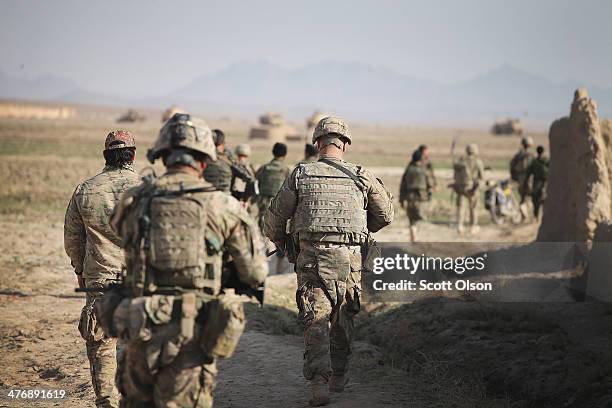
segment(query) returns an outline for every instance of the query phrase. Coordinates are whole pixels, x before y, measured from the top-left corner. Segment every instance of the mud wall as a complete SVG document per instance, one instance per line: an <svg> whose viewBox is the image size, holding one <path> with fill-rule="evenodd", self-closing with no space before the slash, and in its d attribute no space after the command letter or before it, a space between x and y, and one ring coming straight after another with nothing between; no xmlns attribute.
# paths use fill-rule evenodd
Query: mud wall
<svg viewBox="0 0 612 408"><path fill-rule="evenodd" d="M550 167L547 190L547 197L544 207L543 219L538 234L538 241L564 241L593 242L597 225L611 218L612 210L611 188L612 174L612 152L610 142L612 135L612 123L608 120L599 121L596 102L589 97L585 89L579 89L575 93L569 116L556 120L551 126L549 134L550 144Z"/></svg>
<svg viewBox="0 0 612 408"><path fill-rule="evenodd" d="M0 103L0 117L24 118L29 119L68 119L76 116L76 111L74 108L59 106L43 106L9 103Z"/></svg>

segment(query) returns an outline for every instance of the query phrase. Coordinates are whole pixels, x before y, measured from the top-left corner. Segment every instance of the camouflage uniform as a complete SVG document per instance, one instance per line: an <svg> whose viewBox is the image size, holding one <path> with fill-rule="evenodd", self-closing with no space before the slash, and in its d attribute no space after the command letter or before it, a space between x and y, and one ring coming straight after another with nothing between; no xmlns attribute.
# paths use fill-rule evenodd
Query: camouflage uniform
<svg viewBox="0 0 612 408"><path fill-rule="evenodd" d="M232 169L233 155L227 149L222 152L217 152L217 160L210 163L206 168L203 174L204 179L215 186L218 190L229 193L232 182Z"/></svg>
<svg viewBox="0 0 612 408"><path fill-rule="evenodd" d="M259 168L255 175L257 179L259 187L259 195L255 196L253 201L257 208L259 228L263 231L264 216L270 203L276 194L277 194L286 178L289 176L290 170L287 166L285 166L283 161L278 159L273 159L273 160Z"/></svg>
<svg viewBox="0 0 612 408"><path fill-rule="evenodd" d="M465 202L467 201L470 225L474 231L478 225L477 210L479 188L484 177L484 167L482 162L478 155L478 150L476 145L470 144L466 149L467 154L460 159L458 163L455 163L455 181L454 188L456 193L457 223L458 232L463 232L464 219L465 215ZM465 172L465 177L458 177L458 168L463 168Z"/></svg>
<svg viewBox="0 0 612 408"><path fill-rule="evenodd" d="M531 177L533 177L533 183L531 187L531 195L533 206L533 213L536 219L538 219L540 208L546 197L546 185L548 174L549 162L547 158L541 156L532 160L527 170L524 183L528 185L524 188L529 190L529 182Z"/></svg>
<svg viewBox="0 0 612 408"><path fill-rule="evenodd" d="M331 375L341 377L347 374L353 328L353 317L360 310L361 245L365 243L370 232L374 232L391 223L393 216L392 198L380 181L362 167L333 157L322 157L319 161L300 165L293 171L271 203L265 219L264 231L267 237L279 246L289 238L300 244L296 264L298 289L296 295L300 319L304 326L305 351L303 373L305 378L313 382L313 396L316 383L327 382ZM338 118L329 117L321 120L315 130L313 143L318 137L339 134L350 141L350 134L346 125ZM287 237L286 229L289 219L291 238Z"/></svg>
<svg viewBox="0 0 612 408"><path fill-rule="evenodd" d="M421 162L411 162L407 167L402 178L400 188L400 203L405 202L408 219L412 225L423 219L421 212L421 203L429 200L429 197L434 183L430 172L427 167L427 163Z"/></svg>
<svg viewBox="0 0 612 408"><path fill-rule="evenodd" d="M64 242L65 248L77 275L82 275L86 287L90 288L101 287L118 279L124 262L119 239L109 226L111 213L123 192L139 183L139 177L130 165L117 168L106 166L100 174L78 185L67 208L64 227ZM86 303L82 310L78 325L80 334L85 339L93 386L96 396L96 406L101 407L118 407L118 394L114 384L116 365L116 340L106 336L101 329L93 313L94 302L103 298L103 292L87 293Z"/></svg>
<svg viewBox="0 0 612 408"><path fill-rule="evenodd" d="M529 149L529 145L524 145L513 157L510 163L510 168L511 178L518 183L518 189L520 196L520 204L524 203L526 198L530 193L529 186L526 182L527 171L533 159L533 154Z"/></svg>
<svg viewBox="0 0 612 408"><path fill-rule="evenodd" d="M166 174L150 183L145 183L125 193L112 218L112 226L120 236L126 252L127 271L123 283L127 297L110 309L113 331L126 342L126 351L118 367L117 384L122 396L122 407L162 406L167 407L211 407L216 374L215 357L229 357L232 353L217 355L215 350L207 347L206 337L216 344L226 344L229 338L234 349L242 331L219 332L210 313L221 301L236 297L222 293L221 271L223 250L229 252L240 281L252 287L261 284L267 275L267 266L261 238L257 227L236 199L219 191L192 171L184 170L193 160L192 151L201 152L214 159L215 154L209 129L204 121L185 115L174 116L162 129L158 142L148 158L154 160L165 152L170 152L166 162L169 168ZM237 325L244 324L244 312L240 301L232 301L231 313ZM179 126L193 131L181 132L188 137L179 142L182 149L171 143ZM184 167L173 167L177 163Z"/></svg>

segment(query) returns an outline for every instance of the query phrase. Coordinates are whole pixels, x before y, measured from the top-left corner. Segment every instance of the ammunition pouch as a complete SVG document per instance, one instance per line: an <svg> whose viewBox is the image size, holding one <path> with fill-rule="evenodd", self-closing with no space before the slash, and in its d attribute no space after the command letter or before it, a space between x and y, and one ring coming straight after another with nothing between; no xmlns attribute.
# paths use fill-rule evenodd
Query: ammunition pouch
<svg viewBox="0 0 612 408"><path fill-rule="evenodd" d="M115 310L124 298L122 291L119 287L115 287L106 292L102 298L95 301L94 304L94 310L98 323L104 332L109 337L114 338L118 337L118 335L113 324L113 317Z"/></svg>
<svg viewBox="0 0 612 408"><path fill-rule="evenodd" d="M217 298L207 303L205 309L205 322L202 334L200 338L200 345L203 350L208 356L216 358L229 358L234 354L246 324L246 320L243 305L239 297L232 293L220 294Z"/></svg>

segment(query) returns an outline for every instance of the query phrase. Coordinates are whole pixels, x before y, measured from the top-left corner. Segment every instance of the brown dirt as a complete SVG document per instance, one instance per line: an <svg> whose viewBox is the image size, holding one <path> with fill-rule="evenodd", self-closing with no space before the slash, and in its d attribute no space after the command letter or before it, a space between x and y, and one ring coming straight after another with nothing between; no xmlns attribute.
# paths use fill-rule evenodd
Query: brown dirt
<svg viewBox="0 0 612 408"><path fill-rule="evenodd" d="M104 134L115 126L114 117L64 122L0 120L0 228L3 232L0 239L0 389L38 387L68 390L69 399L54 405L70 407L94 406L84 343L77 330L77 320L85 298L73 292L75 281L62 244L63 211L76 183L101 169L100 149ZM412 305L368 305L358 320L358 334L352 382L345 394L332 396L333 406L377 407L388 406L448 407L527 407L522 391L531 381L524 373L536 372L537 378L544 378L538 367L543 366L534 353L549 348L549 340L514 323L503 329L507 316L515 316L513 309L500 308L485 314L473 304L463 307L464 315L436 300ZM221 362L216 407L260 406L306 406L307 390L301 375L301 332L295 320L295 275L289 274L269 278L266 307L260 309L250 302L247 306L249 322L235 358ZM392 167L376 170L393 192L397 192L402 169L411 151L420 143L429 143L434 162L441 166L449 161L449 145L454 135L461 134L461 143L478 140L485 160L501 170L517 147L518 139L493 137L481 132L403 128L355 127L356 140L364 140L352 149L350 158L371 167ZM554 331L555 340L566 346L567 357L576 359L583 344L589 359L595 355L605 360L604 350L587 344L609 344L612 334L604 332L610 323L603 311L566 304L540 310L537 321L550 320L561 329ZM458 237L452 224L453 208L443 184L448 175L440 171L440 191L428 213L432 222L420 224L420 238L427 241L458 241L465 240L526 242L535 238L537 225L531 224L513 228L492 226L482 207L480 213L482 228L477 236ZM494 365L482 365L513 373L494 384L476 372L474 367L458 364L478 360L479 340L483 345L483 358L498 360ZM379 241L408 241L406 214L398 207L395 223L377 235ZM160 125L158 121L130 125L139 137L138 158L142 157ZM225 121L213 124L229 129L229 137L237 143L246 140L249 123ZM588 387L581 381L575 389L583 393L596 392L607 384L607 375L591 377ZM259 164L268 158L270 145L263 143L253 143L254 162ZM294 163L301 157L302 143L292 143L289 160ZM543 358L560 360L565 370L565 354L543 353ZM0 401L0 406L36 406L30 402ZM491 331L478 330L478 325L492 324ZM507 377L517 383L515 388L505 386ZM545 135L536 135L537 143L545 142ZM518 330L526 336L517 338L511 331ZM552 394L557 406L563 399ZM143 168L146 164L141 158L136 167Z"/></svg>

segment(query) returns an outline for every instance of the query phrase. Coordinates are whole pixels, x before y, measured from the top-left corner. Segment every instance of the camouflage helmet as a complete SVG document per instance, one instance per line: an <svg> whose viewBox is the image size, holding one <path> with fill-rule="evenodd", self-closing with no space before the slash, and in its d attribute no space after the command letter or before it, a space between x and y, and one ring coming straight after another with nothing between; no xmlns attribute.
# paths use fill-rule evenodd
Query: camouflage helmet
<svg viewBox="0 0 612 408"><path fill-rule="evenodd" d="M313 135L312 140L312 144L315 144L318 139L324 136L332 134L338 135L341 139L345 139L348 144L352 142L350 129L349 129L347 124L341 119L337 117L329 116L320 120L316 126Z"/></svg>
<svg viewBox="0 0 612 408"><path fill-rule="evenodd" d="M521 138L521 144L525 147L532 146L534 142L532 138L529 136L526 135Z"/></svg>
<svg viewBox="0 0 612 408"><path fill-rule="evenodd" d="M477 145L475 143L471 143L466 146L466 152L468 155L472 155L476 156L479 154L479 150Z"/></svg>
<svg viewBox="0 0 612 408"><path fill-rule="evenodd" d="M153 148L149 149L147 153L148 160L152 163L165 152L177 148L187 149L201 153L207 156L212 160L216 160L216 151L212 136L212 132L207 124L203 119L197 118L185 113L175 113L162 127Z"/></svg>
<svg viewBox="0 0 612 408"><path fill-rule="evenodd" d="M250 157L251 155L251 149L249 145L247 144L240 144L236 146L235 150L235 154L238 156L245 156Z"/></svg>
<svg viewBox="0 0 612 408"><path fill-rule="evenodd" d="M111 132L106 136L104 150L111 150L123 148L136 148L134 135L130 131L124 130L116 130Z"/></svg>

